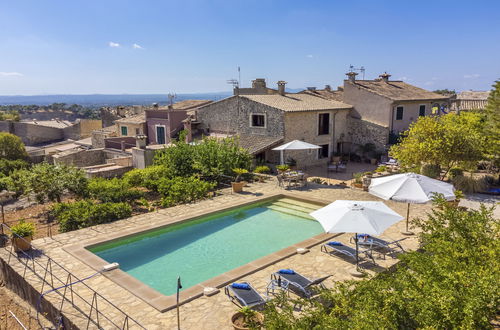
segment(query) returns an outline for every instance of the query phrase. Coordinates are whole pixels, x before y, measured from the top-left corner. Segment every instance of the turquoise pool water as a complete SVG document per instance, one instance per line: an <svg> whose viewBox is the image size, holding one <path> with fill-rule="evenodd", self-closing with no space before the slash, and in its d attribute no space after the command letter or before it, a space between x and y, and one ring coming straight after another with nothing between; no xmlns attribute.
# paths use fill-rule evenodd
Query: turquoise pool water
<svg viewBox="0 0 500 330"><path fill-rule="evenodd" d="M92 247L89 250L108 262L118 262L122 270L165 295L175 294L177 277L180 276L185 289L250 262L323 232L320 224L309 217L308 213L320 206L285 198L262 204L253 205L163 228L155 231Z"/></svg>

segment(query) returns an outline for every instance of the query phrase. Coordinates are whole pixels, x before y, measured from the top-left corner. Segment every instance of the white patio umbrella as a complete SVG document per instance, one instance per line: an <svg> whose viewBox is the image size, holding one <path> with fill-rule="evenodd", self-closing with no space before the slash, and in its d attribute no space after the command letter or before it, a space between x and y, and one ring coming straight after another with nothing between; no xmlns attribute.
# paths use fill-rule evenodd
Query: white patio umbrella
<svg viewBox="0 0 500 330"><path fill-rule="evenodd" d="M412 173L403 173L384 177L372 179L369 188L369 193L386 200L391 200L408 203L406 222L406 232L403 234L412 235L408 228L410 204L421 204L429 202L435 193L443 194L445 199L450 200L456 199L453 185L423 175Z"/></svg>
<svg viewBox="0 0 500 330"><path fill-rule="evenodd" d="M325 231L329 233L342 233L344 232L355 233L356 251L356 269L358 269L359 258L358 257L358 233L362 233L375 236L381 235L387 228L404 218L391 209L382 202L372 201L360 201L338 200L326 206L310 213L312 217L319 221Z"/></svg>
<svg viewBox="0 0 500 330"><path fill-rule="evenodd" d="M290 142L289 142L277 147L271 150L280 151L280 163L284 165L284 150L302 150L317 149L321 149L321 147L313 144L298 140L294 140Z"/></svg>

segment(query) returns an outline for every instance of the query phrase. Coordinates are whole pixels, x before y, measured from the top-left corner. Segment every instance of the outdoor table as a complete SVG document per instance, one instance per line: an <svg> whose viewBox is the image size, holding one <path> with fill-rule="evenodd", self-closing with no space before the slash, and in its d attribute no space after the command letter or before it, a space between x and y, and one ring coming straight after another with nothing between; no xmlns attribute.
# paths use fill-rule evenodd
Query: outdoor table
<svg viewBox="0 0 500 330"><path fill-rule="evenodd" d="M277 279L271 279L266 288L266 295L269 299L269 294L277 295L276 294L276 290L284 291L288 295L289 295L289 291L288 286L289 288L289 282L286 280L279 278Z"/></svg>

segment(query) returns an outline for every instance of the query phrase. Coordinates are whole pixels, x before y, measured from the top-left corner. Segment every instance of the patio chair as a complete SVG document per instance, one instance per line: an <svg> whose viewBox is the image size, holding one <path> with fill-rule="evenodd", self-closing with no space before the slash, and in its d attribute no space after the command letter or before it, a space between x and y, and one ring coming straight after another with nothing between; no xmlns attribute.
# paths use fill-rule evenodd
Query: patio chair
<svg viewBox="0 0 500 330"><path fill-rule="evenodd" d="M225 293L233 303L240 307L253 307L262 305L266 303L266 301L248 282L244 282L238 283L235 282L225 287Z"/></svg>
<svg viewBox="0 0 500 330"><path fill-rule="evenodd" d="M271 279L275 281L280 281L282 280L287 282L288 288L298 294L307 298L310 298L316 294L317 294L317 290L315 290L316 285L321 288L325 288L322 282L332 275L328 275L314 280L311 280L296 272L290 269L283 269L276 272L271 275Z"/></svg>
<svg viewBox="0 0 500 330"><path fill-rule="evenodd" d="M355 248L345 245L339 242L329 242L322 245L320 250L325 253L330 255L335 256L341 255L356 260L356 252ZM375 264L376 264L370 249L366 249L364 250L358 250L358 256L362 260L361 255L367 257Z"/></svg>
<svg viewBox="0 0 500 330"><path fill-rule="evenodd" d="M367 246L373 249L386 249L392 252L398 252L395 250L400 248L401 252L406 252L400 243L400 242L408 238L407 237L396 240L390 240L390 241L375 237L365 234L358 234L358 244L362 246ZM354 237L350 237L350 242L354 241Z"/></svg>

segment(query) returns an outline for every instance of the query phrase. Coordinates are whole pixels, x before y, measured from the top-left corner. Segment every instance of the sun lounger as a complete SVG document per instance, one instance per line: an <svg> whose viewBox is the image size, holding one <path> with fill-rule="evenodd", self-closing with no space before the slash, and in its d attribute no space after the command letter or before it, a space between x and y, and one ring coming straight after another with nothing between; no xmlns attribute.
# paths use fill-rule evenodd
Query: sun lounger
<svg viewBox="0 0 500 330"><path fill-rule="evenodd" d="M394 250L397 248L404 252L404 249L400 243L402 241L408 238L407 237L396 240L386 240L368 235L364 234L358 234L358 244L363 246L367 246L371 248L384 248L390 250L393 252L398 252ZM354 237L352 237L351 242L353 241Z"/></svg>
<svg viewBox="0 0 500 330"><path fill-rule="evenodd" d="M243 282L239 283L233 283L225 287L225 293L230 299L235 304L240 307L253 307L261 305L266 303L266 300L247 282Z"/></svg>
<svg viewBox="0 0 500 330"><path fill-rule="evenodd" d="M284 269L272 274L270 279L277 281L282 280L288 282L288 288L296 293L305 297L310 298L317 293L314 286L318 286L324 288L322 282L332 275L328 275L314 280L311 280L296 272L292 270L288 269Z"/></svg>
<svg viewBox="0 0 500 330"><path fill-rule="evenodd" d="M348 257L356 260L356 252L355 248L342 244L338 242L329 242L321 246L321 251L328 254L333 255L340 255ZM362 259L362 254L366 257L370 258L374 265L376 264L370 249L366 249L364 250L359 250L358 253L359 258Z"/></svg>

